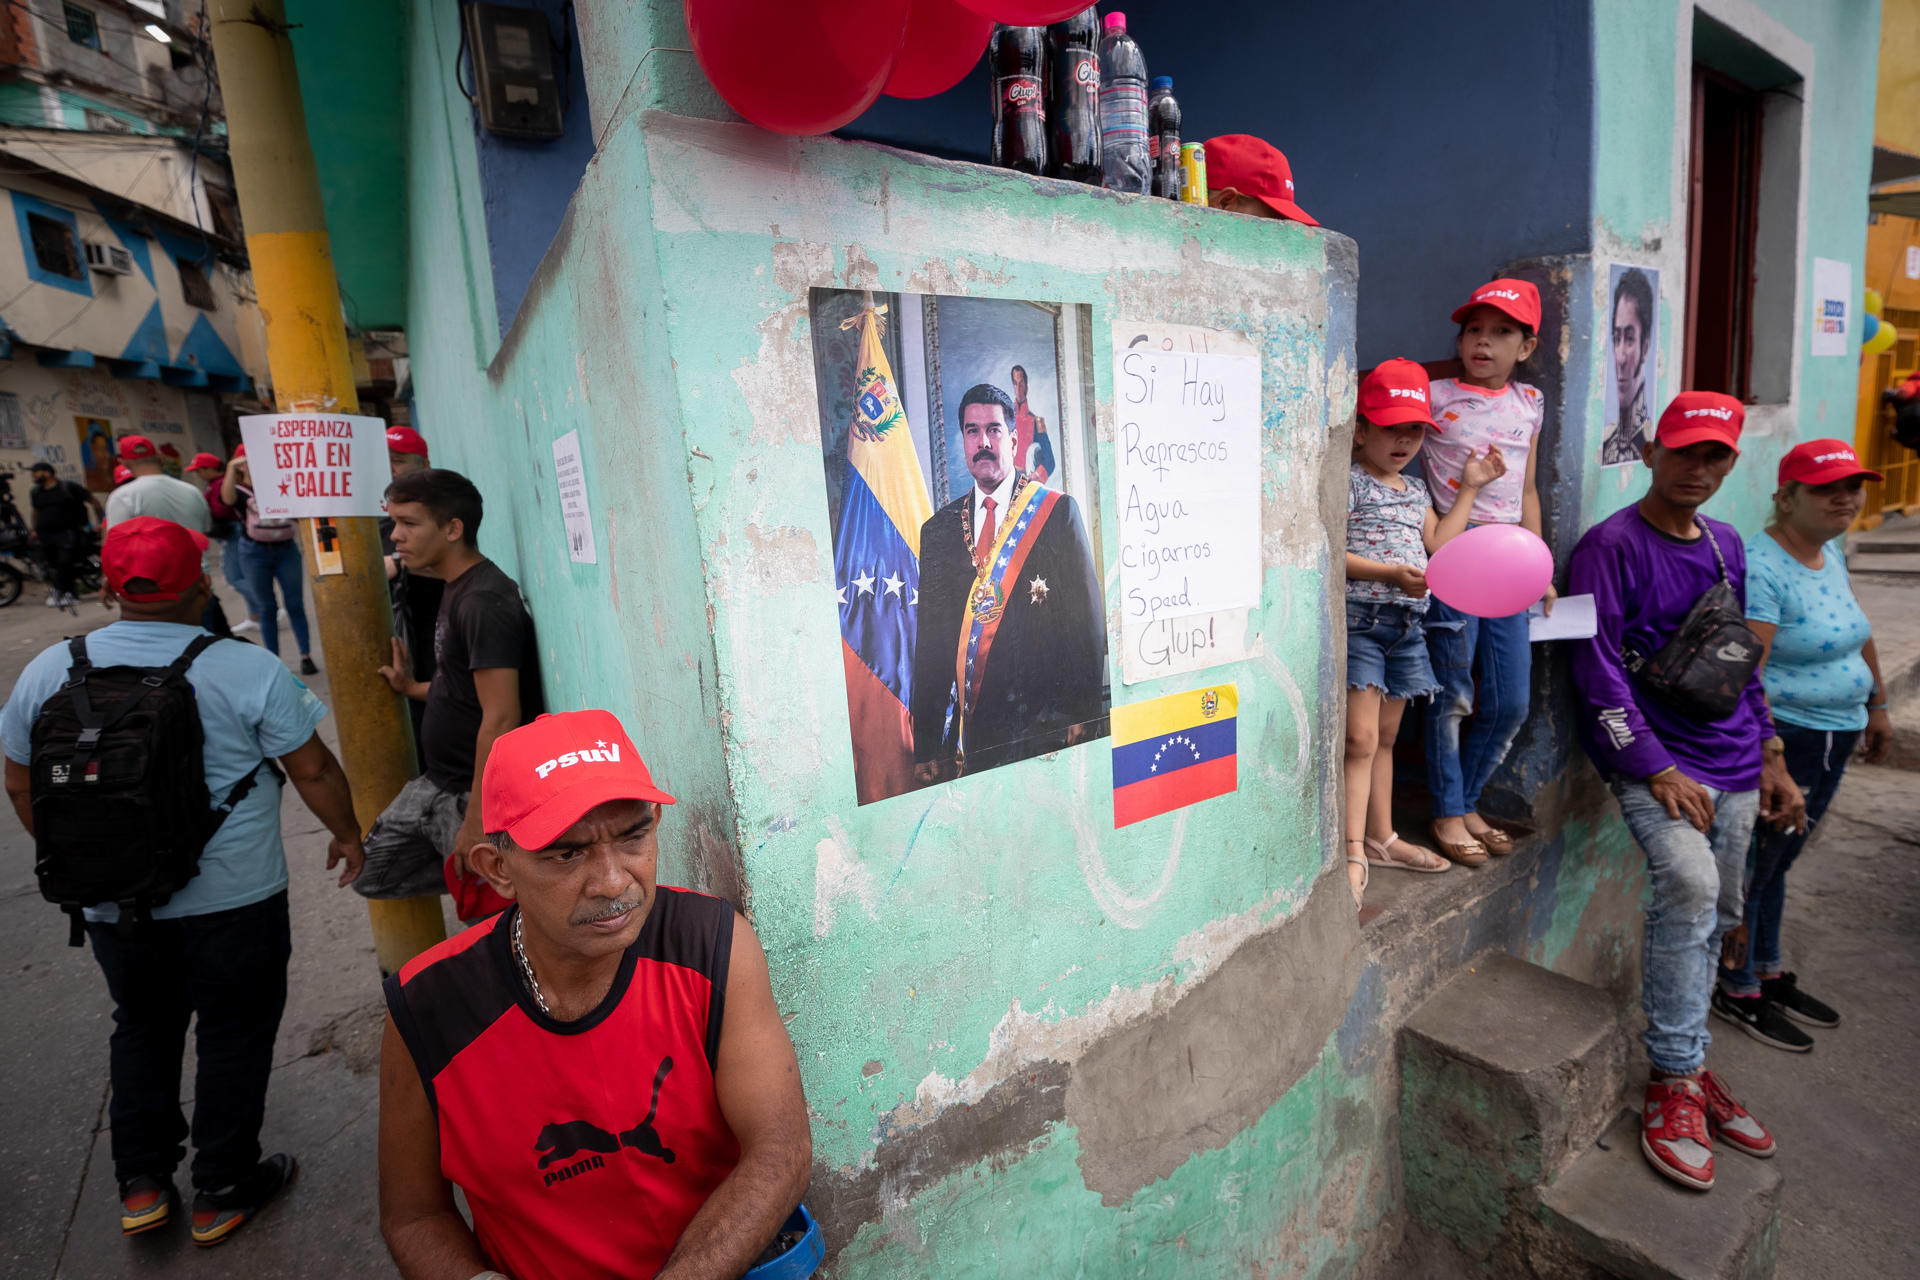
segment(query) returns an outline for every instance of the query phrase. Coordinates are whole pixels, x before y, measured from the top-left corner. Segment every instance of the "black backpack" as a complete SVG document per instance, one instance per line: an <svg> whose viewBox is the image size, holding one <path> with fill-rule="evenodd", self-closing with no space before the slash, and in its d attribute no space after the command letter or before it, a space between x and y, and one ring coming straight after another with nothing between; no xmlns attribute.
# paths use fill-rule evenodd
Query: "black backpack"
<svg viewBox="0 0 1920 1280"><path fill-rule="evenodd" d="M31 798L36 846L35 872L44 898L61 906L71 918L70 946L83 944L83 908L111 903L120 906L122 924L143 919L194 878L203 849L230 813L257 783L258 766L233 786L220 809L213 806L203 770L203 730L187 668L217 638L201 634L167 667L92 666L83 635L70 638L70 678L43 705L31 731ZM277 779L282 776L270 761L261 761Z"/></svg>

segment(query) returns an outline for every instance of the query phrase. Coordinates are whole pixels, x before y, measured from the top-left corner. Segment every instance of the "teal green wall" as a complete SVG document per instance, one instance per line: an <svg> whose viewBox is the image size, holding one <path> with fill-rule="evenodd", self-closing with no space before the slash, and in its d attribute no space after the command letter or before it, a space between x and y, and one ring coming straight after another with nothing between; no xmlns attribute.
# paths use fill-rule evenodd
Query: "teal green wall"
<svg viewBox="0 0 1920 1280"><path fill-rule="evenodd" d="M1765 47L1775 38L1763 29L1768 23L1809 49L1811 66L1800 66L1810 115L1799 264L1799 380L1790 404L1752 409L1741 461L1708 511L1749 531L1763 523L1779 457L1797 441L1824 436L1851 438L1858 369L1856 340L1847 357L1811 357L1809 314L1815 256L1852 263L1857 287L1865 254L1865 194L1870 166L1880 7L1876 0L1707 0L1699 9ZM1684 179L1689 125L1684 114L1691 60L1676 59L1676 42L1690 40L1695 5L1684 0L1609 0L1592 6L1596 68L1593 273L1587 279L1594 302L1595 340L1573 356L1587 365L1586 457L1597 457L1603 426L1605 344L1607 261L1628 261L1662 268L1663 398L1680 388L1687 232ZM1583 488L1588 520L1615 510L1645 491L1644 470L1588 468Z"/></svg>
<svg viewBox="0 0 1920 1280"><path fill-rule="evenodd" d="M408 125L408 4L387 0L287 0L286 8L314 154L322 177L322 198L348 323L357 329L394 328L406 324L408 258L407 143Z"/></svg>

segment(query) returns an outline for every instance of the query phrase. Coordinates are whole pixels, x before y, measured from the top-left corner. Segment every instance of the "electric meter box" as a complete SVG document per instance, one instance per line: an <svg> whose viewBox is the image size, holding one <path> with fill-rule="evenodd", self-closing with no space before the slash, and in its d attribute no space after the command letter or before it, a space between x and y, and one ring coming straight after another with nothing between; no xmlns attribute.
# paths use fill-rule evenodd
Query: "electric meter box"
<svg viewBox="0 0 1920 1280"><path fill-rule="evenodd" d="M499 135L528 138L559 138L564 130L553 43L546 16L541 10L491 3L473 3L463 12L478 94L477 104L484 128Z"/></svg>

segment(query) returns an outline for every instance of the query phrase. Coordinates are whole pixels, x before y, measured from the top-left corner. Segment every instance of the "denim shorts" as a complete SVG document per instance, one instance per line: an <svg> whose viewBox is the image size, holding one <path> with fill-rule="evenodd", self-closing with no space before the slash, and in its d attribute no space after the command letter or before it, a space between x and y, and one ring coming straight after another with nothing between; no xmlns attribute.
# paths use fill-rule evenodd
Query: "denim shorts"
<svg viewBox="0 0 1920 1280"><path fill-rule="evenodd" d="M1389 699L1399 700L1430 696L1439 690L1426 644L1422 614L1405 605L1348 600L1347 608L1348 689L1381 689Z"/></svg>

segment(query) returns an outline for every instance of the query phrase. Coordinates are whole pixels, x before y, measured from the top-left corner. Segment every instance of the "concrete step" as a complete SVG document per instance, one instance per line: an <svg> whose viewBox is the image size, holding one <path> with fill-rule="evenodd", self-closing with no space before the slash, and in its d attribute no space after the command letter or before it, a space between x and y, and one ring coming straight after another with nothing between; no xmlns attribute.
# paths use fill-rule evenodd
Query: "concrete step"
<svg viewBox="0 0 1920 1280"><path fill-rule="evenodd" d="M1624 1277L1634 1280L1764 1280L1774 1274L1778 1251L1782 1177L1772 1161L1753 1159L1717 1144L1714 1188L1705 1194L1675 1185L1651 1170L1639 1146L1639 1115L1627 1110L1554 1184L1539 1191L1536 1219L1525 1234L1529 1274Z"/></svg>
<svg viewBox="0 0 1920 1280"><path fill-rule="evenodd" d="M1856 574L1874 574L1903 575L1920 574L1920 550L1910 552L1905 550L1884 554L1874 554L1863 548L1854 548L1849 550L1848 567L1850 572Z"/></svg>
<svg viewBox="0 0 1920 1280"><path fill-rule="evenodd" d="M1470 1257L1489 1263L1511 1248L1518 1218L1527 1217L1535 1186L1551 1181L1589 1146L1620 1109L1626 1071L1626 1038L1610 996L1600 990L1509 956L1486 953L1410 1015L1400 1035L1402 1051L1401 1147L1404 1200L1410 1217L1448 1238Z"/></svg>
<svg viewBox="0 0 1920 1280"><path fill-rule="evenodd" d="M1900 536L1869 540L1863 536L1850 540L1849 553L1876 556L1880 555L1920 553L1920 531L1904 530Z"/></svg>

